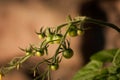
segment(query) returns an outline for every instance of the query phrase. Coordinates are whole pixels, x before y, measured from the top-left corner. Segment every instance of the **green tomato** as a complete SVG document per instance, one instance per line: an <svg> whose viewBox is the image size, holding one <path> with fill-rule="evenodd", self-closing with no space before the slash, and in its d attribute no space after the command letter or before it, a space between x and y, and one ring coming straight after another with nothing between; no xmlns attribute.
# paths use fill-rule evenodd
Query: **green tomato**
<svg viewBox="0 0 120 80"><path fill-rule="evenodd" d="M53 43L52 39L53 41L53 35L50 35L46 37L46 41L51 43ZM52 42L50 42L50 41L51 41Z"/></svg>
<svg viewBox="0 0 120 80"><path fill-rule="evenodd" d="M65 57L66 59L70 59L73 55L74 54L72 49L69 48L69 49L64 50L62 54L64 58Z"/></svg>
<svg viewBox="0 0 120 80"><path fill-rule="evenodd" d="M70 29L68 33L69 35L69 36L73 37L77 36L77 30L75 29Z"/></svg>
<svg viewBox="0 0 120 80"><path fill-rule="evenodd" d="M54 43L60 43L62 36L62 34L57 34L53 36L53 40L55 40Z"/></svg>
<svg viewBox="0 0 120 80"><path fill-rule="evenodd" d="M57 64L52 64L50 65L50 69L54 71L58 69L59 67L60 66L56 63Z"/></svg>
<svg viewBox="0 0 120 80"><path fill-rule="evenodd" d="M31 53L30 52L26 52L26 55L30 55Z"/></svg>
<svg viewBox="0 0 120 80"><path fill-rule="evenodd" d="M32 50L31 49L27 49L25 52L27 52L24 54L28 55L32 54Z"/></svg>
<svg viewBox="0 0 120 80"><path fill-rule="evenodd" d="M43 56L44 54L44 52L40 51L36 51L35 55L38 56Z"/></svg>
<svg viewBox="0 0 120 80"><path fill-rule="evenodd" d="M45 36L45 34L43 33L39 33L41 34L38 34L39 39L43 39Z"/></svg>
<svg viewBox="0 0 120 80"><path fill-rule="evenodd" d="M85 32L81 30L77 30L77 34L80 35L81 35Z"/></svg>

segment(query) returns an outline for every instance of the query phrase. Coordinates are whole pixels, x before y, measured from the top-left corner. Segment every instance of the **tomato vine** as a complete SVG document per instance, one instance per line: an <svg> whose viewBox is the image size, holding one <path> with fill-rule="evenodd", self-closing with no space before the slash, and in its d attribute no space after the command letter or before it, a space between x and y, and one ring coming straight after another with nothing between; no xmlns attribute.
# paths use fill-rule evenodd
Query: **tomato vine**
<svg viewBox="0 0 120 80"><path fill-rule="evenodd" d="M20 49L26 53L25 56L17 58L15 58L8 63L7 65L0 68L0 80L2 80L2 76L6 75L7 73L16 68L19 70L20 66L20 65L33 56L37 56L42 57L43 55L47 55L49 54L49 50L48 49L49 45L58 43L58 47L55 52L53 56L47 59L43 58L43 61L38 62L34 67L33 70L33 76L36 78L33 80L37 80L40 77L42 77L42 80L44 80L46 76L47 78L48 76L48 80L51 80L50 73L51 70L55 70L59 69L59 64L62 60L62 56L63 57L67 59L72 58L73 54L74 56L74 52L71 47L70 49L70 43L68 39L67 41L67 35L71 36L69 37L74 37L80 35L82 35L86 30L84 26L84 23L92 23L100 25L108 26L114 29L119 32L120 32L120 28L116 26L113 24L97 20L87 17L83 16L76 17L72 19L71 16L68 16L68 19L67 23L65 23L61 25L57 26L53 28L49 27L45 29L45 28L42 27L40 30L40 32L36 32L36 33L40 39L44 39L43 40L40 45L39 47L33 46L35 45L30 45L29 48L24 49L20 48ZM48 66L45 72L43 73L38 76L36 76L37 71L39 70L37 70L39 66L40 65L44 63L46 63ZM61 30L64 26L65 27L67 28L63 34L61 31ZM63 54L61 55L58 54Z"/></svg>

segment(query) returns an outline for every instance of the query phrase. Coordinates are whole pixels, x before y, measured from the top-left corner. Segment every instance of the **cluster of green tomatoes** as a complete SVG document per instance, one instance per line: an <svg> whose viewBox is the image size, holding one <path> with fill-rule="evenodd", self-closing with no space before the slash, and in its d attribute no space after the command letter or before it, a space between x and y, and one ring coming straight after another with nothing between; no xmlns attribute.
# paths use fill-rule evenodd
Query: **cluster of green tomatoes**
<svg viewBox="0 0 120 80"><path fill-rule="evenodd" d="M45 32L42 32L42 27L39 33L35 32L37 33L39 38L42 39L46 37L46 41L53 41L53 43L60 43L60 41L63 36L61 33L55 34L55 32L51 32L49 27L46 31L47 32L43 31ZM71 37L75 37L84 33L84 31L78 28L74 25L73 24L68 33L68 35ZM45 35L45 33L46 33L46 34Z"/></svg>
<svg viewBox="0 0 120 80"><path fill-rule="evenodd" d="M26 55L34 54L32 55L37 56L42 56L46 54L48 54L48 50L49 44L56 44L60 45L59 50L58 48L58 52L56 52L55 56L52 57L51 60L47 60L46 59L47 63L49 63L49 66L51 70L57 70L59 68L59 64L61 60L58 56L61 52L62 56L63 57L67 59L70 59L73 55L74 53L72 49L70 48L70 44L68 40L66 40L66 36L61 33L61 31L56 31L56 29L48 28L47 27L44 31L43 28L42 29L41 27L40 32L36 32L36 33L40 39L43 39L43 41L39 48L38 47L34 47L31 45L29 49L25 49L24 51L26 52ZM76 26L72 25L67 33L67 35L70 35L68 36L73 37L83 34L83 30L78 29Z"/></svg>

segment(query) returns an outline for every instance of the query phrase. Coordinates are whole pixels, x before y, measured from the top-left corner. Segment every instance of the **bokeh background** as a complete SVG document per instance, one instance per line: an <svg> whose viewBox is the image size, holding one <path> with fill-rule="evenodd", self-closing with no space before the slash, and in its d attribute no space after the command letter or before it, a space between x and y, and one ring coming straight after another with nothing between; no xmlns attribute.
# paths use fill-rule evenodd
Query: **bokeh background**
<svg viewBox="0 0 120 80"><path fill-rule="evenodd" d="M66 18L69 13L72 17L79 16L86 16L108 22L110 22L118 26L120 26L120 1L118 0L67 0L0 0L0 66L4 65L10 61L13 57L25 55L18 47L20 47L24 48L28 47L30 43L33 43L37 45L40 41L35 33L35 31L39 31L40 27L44 26L45 27L53 27L63 23L66 22ZM98 25L91 24L87 24L84 26L89 27L87 26L91 27L84 35L70 39L71 45L75 52L75 54L73 58L69 60L63 59L62 63L60 64L60 68L58 71L52 72L52 80L70 80L73 76L83 65L89 61L89 56L98 51L103 49L120 48L120 34L114 30L110 28L99 27ZM27 72L29 71L23 70L30 68L33 64L34 66L35 62L42 60L35 57L29 60L24 64L25 68L24 69L20 71L16 71L4 77L4 80L9 80L11 77L11 80L33 80L31 76L32 75ZM55 46L52 46L49 52L51 53L50 55L54 54L54 52L53 47L55 50ZM41 72L44 69L41 65Z"/></svg>

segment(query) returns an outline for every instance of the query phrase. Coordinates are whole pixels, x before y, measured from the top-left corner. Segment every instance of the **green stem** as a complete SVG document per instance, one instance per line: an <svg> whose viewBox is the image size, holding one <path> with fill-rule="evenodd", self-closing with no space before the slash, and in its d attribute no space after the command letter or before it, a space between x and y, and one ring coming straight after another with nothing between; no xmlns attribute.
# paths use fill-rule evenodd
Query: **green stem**
<svg viewBox="0 0 120 80"><path fill-rule="evenodd" d="M75 24L81 22L81 21L93 23L95 24L107 26L112 28L119 32L120 32L120 27L118 27L115 25L111 23L105 22L98 20L87 17L79 17L79 19L74 21L71 21L69 22ZM57 31L58 31L62 28L69 24L69 23L64 23L64 24L57 26Z"/></svg>
<svg viewBox="0 0 120 80"><path fill-rule="evenodd" d="M69 31L72 24L70 21L68 28L65 33L61 40L60 44L57 49L56 51L53 59L56 60L57 55L59 54L59 50L63 42L64 40L65 42L65 39L67 35L67 34Z"/></svg>
<svg viewBox="0 0 120 80"><path fill-rule="evenodd" d="M108 26L114 29L119 32L120 32L120 28L113 24L105 22L98 20L86 17L85 22L88 22L100 25Z"/></svg>
<svg viewBox="0 0 120 80"><path fill-rule="evenodd" d="M21 64L31 57L33 55L26 55L28 56L24 56L19 59L16 63L5 67L2 67L0 70L1 74L5 75L6 74L12 70L15 69L18 64Z"/></svg>
<svg viewBox="0 0 120 80"><path fill-rule="evenodd" d="M44 60L42 61L37 63L35 67L33 68L35 69L41 64L47 61ZM51 60L53 58L50 58L46 60Z"/></svg>
<svg viewBox="0 0 120 80"><path fill-rule="evenodd" d="M62 28L69 24L70 23L74 23L73 24L81 22L81 20L77 20L75 21L71 21L68 23L65 23L61 25L57 26L57 32Z"/></svg>
<svg viewBox="0 0 120 80"><path fill-rule="evenodd" d="M48 65L48 80L52 80L51 79L50 67Z"/></svg>
<svg viewBox="0 0 120 80"><path fill-rule="evenodd" d="M32 56L34 56L32 54L30 55L24 56L21 58L19 63L21 64L25 62L27 60Z"/></svg>

